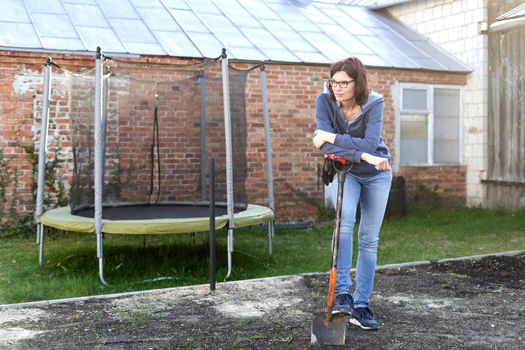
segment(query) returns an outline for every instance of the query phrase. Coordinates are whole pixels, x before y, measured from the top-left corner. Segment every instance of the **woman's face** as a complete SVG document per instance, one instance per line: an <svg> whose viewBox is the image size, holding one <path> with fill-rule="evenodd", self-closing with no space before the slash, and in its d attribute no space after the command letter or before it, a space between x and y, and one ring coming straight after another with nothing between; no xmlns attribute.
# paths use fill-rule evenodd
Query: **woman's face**
<svg viewBox="0 0 525 350"><path fill-rule="evenodd" d="M333 92L337 101L345 101L350 100L355 98L355 83L353 79L344 71L337 71L332 77L330 83Z"/></svg>

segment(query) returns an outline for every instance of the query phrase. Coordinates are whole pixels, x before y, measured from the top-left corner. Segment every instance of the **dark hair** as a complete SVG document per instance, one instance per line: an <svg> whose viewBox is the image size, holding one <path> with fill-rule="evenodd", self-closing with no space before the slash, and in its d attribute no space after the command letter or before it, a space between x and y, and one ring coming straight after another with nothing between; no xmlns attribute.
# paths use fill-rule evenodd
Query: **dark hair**
<svg viewBox="0 0 525 350"><path fill-rule="evenodd" d="M361 60L356 57L352 56L345 59L340 60L333 63L330 68L330 79L336 73L340 71L344 71L354 80L355 84L355 93L356 101L358 105L362 105L366 103L368 99L369 92L367 78L367 71ZM331 99L335 101L336 99L331 86L327 82L327 86Z"/></svg>

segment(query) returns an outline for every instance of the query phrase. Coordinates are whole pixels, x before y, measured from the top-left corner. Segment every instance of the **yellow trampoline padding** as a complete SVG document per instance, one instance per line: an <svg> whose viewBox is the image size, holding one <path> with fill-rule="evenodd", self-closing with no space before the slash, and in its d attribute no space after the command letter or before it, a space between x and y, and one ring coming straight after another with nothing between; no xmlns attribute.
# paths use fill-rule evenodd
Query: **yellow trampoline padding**
<svg viewBox="0 0 525 350"><path fill-rule="evenodd" d="M209 231L209 217L199 217L195 218L162 219L146 220L103 220L102 232L113 234L168 234L194 232ZM39 221L44 225L68 231L90 233L95 232L94 221L92 218L88 218L71 214L68 206L47 211L39 217ZM247 209L234 215L235 227L242 227L264 223L274 219L274 214L271 209L263 206L252 204L248 204ZM215 228L220 229L226 226L228 222L228 215L222 215L215 218Z"/></svg>
<svg viewBox="0 0 525 350"><path fill-rule="evenodd" d="M38 218L40 223L46 226L53 227L61 230L85 233L95 233L94 220L92 219L79 216L71 215L69 207L59 207L61 208L52 209L45 212Z"/></svg>
<svg viewBox="0 0 525 350"><path fill-rule="evenodd" d="M247 209L244 211L234 214L235 227L238 228L243 227L265 223L274 219L274 213L271 209L264 206L256 205L252 204L248 204ZM227 215L222 216L227 219Z"/></svg>

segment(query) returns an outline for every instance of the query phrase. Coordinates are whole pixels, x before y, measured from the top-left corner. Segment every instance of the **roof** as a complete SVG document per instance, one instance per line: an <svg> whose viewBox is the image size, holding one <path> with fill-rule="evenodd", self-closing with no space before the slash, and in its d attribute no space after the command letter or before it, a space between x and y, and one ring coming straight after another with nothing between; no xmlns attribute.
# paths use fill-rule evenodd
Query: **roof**
<svg viewBox="0 0 525 350"><path fill-rule="evenodd" d="M219 56L223 47L227 48L229 59L253 61L266 61L326 64L351 55L359 56L367 66L461 72L470 72L470 68L432 43L428 39L389 17L363 7L297 0L55 0L38 1L26 0L3 0L0 15L0 48L7 50L20 50L77 53L93 53L99 45L106 53L115 55L136 54L203 58Z"/></svg>
<svg viewBox="0 0 525 350"><path fill-rule="evenodd" d="M384 8L412 1L414 0L315 0L313 1L335 3L349 5L361 6L366 7L372 9L377 9Z"/></svg>
<svg viewBox="0 0 525 350"><path fill-rule="evenodd" d="M523 4L497 17L495 22L490 26L491 30L495 32L502 31L510 30L516 28L525 28L525 2Z"/></svg>

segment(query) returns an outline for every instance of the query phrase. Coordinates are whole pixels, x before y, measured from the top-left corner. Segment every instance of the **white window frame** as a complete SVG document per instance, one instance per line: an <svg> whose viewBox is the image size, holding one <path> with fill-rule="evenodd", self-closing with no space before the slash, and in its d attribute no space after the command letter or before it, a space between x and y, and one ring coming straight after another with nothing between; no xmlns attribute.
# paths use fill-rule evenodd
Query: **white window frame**
<svg viewBox="0 0 525 350"><path fill-rule="evenodd" d="M456 85L438 84L408 83L398 83L395 89L394 100L395 116L396 120L395 125L396 130L395 135L395 155L394 170L399 171L399 166L414 166L423 167L448 165L459 166L464 164L463 140L464 136L463 128L464 108L464 87ZM459 91L459 124L460 128L459 133L459 163L435 163L433 158L434 150L434 89L454 89ZM401 149L401 114L413 114L426 115L428 119L428 146L427 163L401 163ZM427 94L427 110L423 112L420 110L414 110L402 109L403 97L403 90L408 89L426 90Z"/></svg>

